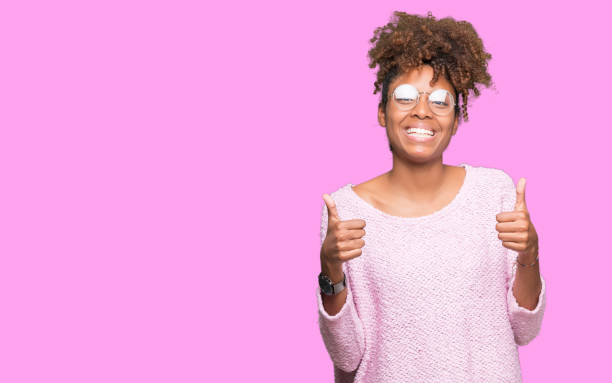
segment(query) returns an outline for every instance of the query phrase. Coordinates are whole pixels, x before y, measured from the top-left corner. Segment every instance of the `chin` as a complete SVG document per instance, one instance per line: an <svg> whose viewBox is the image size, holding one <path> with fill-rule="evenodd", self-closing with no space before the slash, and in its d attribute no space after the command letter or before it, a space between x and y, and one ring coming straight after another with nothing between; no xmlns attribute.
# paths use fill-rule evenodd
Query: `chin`
<svg viewBox="0 0 612 383"><path fill-rule="evenodd" d="M412 162L422 164L430 163L431 162L435 162L437 159L437 157L428 156L426 157L410 156L409 159Z"/></svg>
<svg viewBox="0 0 612 383"><path fill-rule="evenodd" d="M434 153L428 152L417 152L409 151L404 148L403 147L399 157L404 158L411 162L418 163L426 163L438 160L439 156L435 155Z"/></svg>

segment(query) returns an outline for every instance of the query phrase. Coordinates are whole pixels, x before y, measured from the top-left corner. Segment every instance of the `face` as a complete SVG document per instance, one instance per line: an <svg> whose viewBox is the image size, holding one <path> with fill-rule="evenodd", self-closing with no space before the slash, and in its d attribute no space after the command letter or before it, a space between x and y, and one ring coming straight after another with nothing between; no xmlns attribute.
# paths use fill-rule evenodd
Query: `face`
<svg viewBox="0 0 612 383"><path fill-rule="evenodd" d="M432 112L427 101L427 94L421 94L418 104L412 109L407 111L403 110L398 106L393 98L393 93L397 86L404 84L412 84L420 91L430 92L436 89L446 89L454 96L454 88L442 75L432 87L430 83L433 77L433 68L427 64L396 77L390 84L386 112L379 106L378 119L381 126L385 127L389 141L394 150L394 155L408 159L414 162L424 163L440 158L450 142L452 136L456 133L458 122L453 109L448 115L440 116ZM425 137L410 135L405 131L410 127L427 129L434 132L433 137Z"/></svg>

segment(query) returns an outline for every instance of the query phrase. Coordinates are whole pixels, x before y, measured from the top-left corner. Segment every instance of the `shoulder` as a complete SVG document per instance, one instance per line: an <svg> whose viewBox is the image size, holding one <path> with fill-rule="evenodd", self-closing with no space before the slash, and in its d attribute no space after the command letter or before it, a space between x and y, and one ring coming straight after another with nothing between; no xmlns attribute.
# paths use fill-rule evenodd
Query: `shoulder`
<svg viewBox="0 0 612 383"><path fill-rule="evenodd" d="M336 203L341 203L345 201L349 196L351 184L349 183L348 183L344 185L337 188L337 189L327 193L328 194L329 194Z"/></svg>
<svg viewBox="0 0 612 383"><path fill-rule="evenodd" d="M514 186L514 182L512 178L508 173L501 169L491 167L479 166L472 166L472 170L477 180L481 187L498 192L502 191L506 191Z"/></svg>
<svg viewBox="0 0 612 383"><path fill-rule="evenodd" d="M513 205L516 192L514 182L511 176L504 170L492 167L480 166L473 166L469 169L473 171L473 183L474 187L471 190L473 200L477 203L497 211L505 211L510 210Z"/></svg>

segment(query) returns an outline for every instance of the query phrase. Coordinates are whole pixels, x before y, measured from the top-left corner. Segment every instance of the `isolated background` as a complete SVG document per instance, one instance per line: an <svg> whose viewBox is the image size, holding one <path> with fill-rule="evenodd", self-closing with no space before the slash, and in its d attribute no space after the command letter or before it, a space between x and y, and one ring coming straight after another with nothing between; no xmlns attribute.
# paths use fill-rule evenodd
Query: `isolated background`
<svg viewBox="0 0 612 383"><path fill-rule="evenodd" d="M315 291L319 264L321 196L349 183L359 183L391 169L391 158L384 131L376 122L375 70L368 68L366 56L373 29L388 22L393 10L471 21L493 57L489 67L498 91L487 88L469 109L470 121L460 126L445 155L444 163L502 168L516 180L527 177L526 200L540 239L541 271L547 282L547 310L540 335L520 352L525 382L611 381L608 348L612 338L609 327L610 219L611 61L608 47L611 31L608 6L597 2L444 2L290 2L104 1L2 1L0 11L0 382L332 382L332 365L318 330Z"/></svg>

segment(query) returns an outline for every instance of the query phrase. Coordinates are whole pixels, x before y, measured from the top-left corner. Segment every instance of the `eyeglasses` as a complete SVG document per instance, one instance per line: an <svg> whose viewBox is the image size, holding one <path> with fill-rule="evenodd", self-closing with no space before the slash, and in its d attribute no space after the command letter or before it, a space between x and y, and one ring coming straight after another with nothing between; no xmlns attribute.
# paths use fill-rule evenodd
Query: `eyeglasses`
<svg viewBox="0 0 612 383"><path fill-rule="evenodd" d="M411 110L420 102L420 94L424 93L428 94L427 100L430 108L434 114L441 116L447 115L455 108L455 102L451 93L444 89L436 89L431 92L419 91L414 85L408 84L401 84L393 91L393 100L400 110L405 111Z"/></svg>

